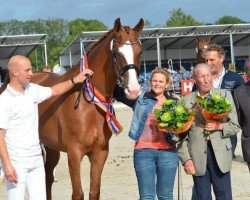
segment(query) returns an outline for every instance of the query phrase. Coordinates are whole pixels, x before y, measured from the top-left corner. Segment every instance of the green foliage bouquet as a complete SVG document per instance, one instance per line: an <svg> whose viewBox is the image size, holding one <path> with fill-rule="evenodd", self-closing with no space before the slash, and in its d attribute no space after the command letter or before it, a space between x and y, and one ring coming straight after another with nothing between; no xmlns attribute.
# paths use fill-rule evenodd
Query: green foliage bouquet
<svg viewBox="0 0 250 200"><path fill-rule="evenodd" d="M163 103L162 108L163 109L155 109L154 112L158 125L158 129L161 131L165 131L172 132L175 134L179 134L184 132L188 130L190 127L194 119L194 113L189 109L185 107L184 107L182 103L178 103L176 100L172 99L168 99Z"/></svg>
<svg viewBox="0 0 250 200"><path fill-rule="evenodd" d="M222 96L218 93L213 93L215 94L210 94L204 97L197 96L197 101L201 107L205 110L210 112L214 114L228 113L231 112L232 108L232 106L228 100L224 97L220 97Z"/></svg>
<svg viewBox="0 0 250 200"><path fill-rule="evenodd" d="M204 97L197 96L197 101L201 109L202 114L206 122L214 122L222 120L228 117L228 116L232 109L232 106L228 100L224 97L217 93L213 93L215 94L210 94ZM206 131L205 129L204 134L205 137L210 135L211 133L210 131Z"/></svg>

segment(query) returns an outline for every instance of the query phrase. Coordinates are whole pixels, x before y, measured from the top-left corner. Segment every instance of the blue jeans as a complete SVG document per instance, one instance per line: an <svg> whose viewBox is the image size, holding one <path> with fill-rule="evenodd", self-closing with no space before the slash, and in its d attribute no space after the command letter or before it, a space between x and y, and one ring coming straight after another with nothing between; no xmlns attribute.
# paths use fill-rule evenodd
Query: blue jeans
<svg viewBox="0 0 250 200"><path fill-rule="evenodd" d="M154 200L157 194L158 200L173 200L173 191L176 172L179 158L177 152L174 150L166 150L144 149L134 149L134 166L137 178L140 197L140 200Z"/></svg>

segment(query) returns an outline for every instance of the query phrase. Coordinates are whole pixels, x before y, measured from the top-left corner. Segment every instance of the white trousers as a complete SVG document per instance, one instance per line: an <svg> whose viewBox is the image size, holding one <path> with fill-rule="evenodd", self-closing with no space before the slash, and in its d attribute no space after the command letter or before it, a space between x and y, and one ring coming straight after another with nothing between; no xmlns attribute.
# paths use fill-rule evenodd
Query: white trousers
<svg viewBox="0 0 250 200"><path fill-rule="evenodd" d="M17 184L13 184L13 183L6 180L8 199L9 200L24 200L26 190L27 190L29 197L30 200L46 200L45 174L44 165L43 159L42 156L38 156L30 158L29 158L22 161L10 161L17 172L18 177L18 181Z"/></svg>
<svg viewBox="0 0 250 200"><path fill-rule="evenodd" d="M4 177L4 173L1 167L0 168L0 179L3 179Z"/></svg>

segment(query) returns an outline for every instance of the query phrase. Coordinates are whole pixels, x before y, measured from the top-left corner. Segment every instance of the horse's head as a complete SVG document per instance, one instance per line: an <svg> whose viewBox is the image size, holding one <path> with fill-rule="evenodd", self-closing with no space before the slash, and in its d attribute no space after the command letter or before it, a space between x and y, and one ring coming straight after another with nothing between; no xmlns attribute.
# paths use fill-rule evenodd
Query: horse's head
<svg viewBox="0 0 250 200"><path fill-rule="evenodd" d="M113 57L113 61L117 72L118 80L118 84L125 88L126 93L128 93L132 96L137 96L140 90L140 86L138 82L139 69L141 64L141 60L140 58L142 51L142 45L138 37L139 33L142 31L144 23L143 19L140 20L135 27L131 29L130 27L126 26L122 26L118 17L114 23L114 27L113 29L115 32L112 40L110 46L112 53Z"/></svg>
<svg viewBox="0 0 250 200"><path fill-rule="evenodd" d="M203 54L205 49L209 46L207 45L210 45L211 40L211 36L209 36L205 39L202 39L197 36L196 38L197 54L199 54L204 60L204 54Z"/></svg>

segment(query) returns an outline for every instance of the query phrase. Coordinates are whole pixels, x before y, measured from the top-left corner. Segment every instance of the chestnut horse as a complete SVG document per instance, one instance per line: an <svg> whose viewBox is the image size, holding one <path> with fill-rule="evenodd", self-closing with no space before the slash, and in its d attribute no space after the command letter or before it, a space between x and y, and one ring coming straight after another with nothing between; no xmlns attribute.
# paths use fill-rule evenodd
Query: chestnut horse
<svg viewBox="0 0 250 200"><path fill-rule="evenodd" d="M206 39L202 39L197 36L195 42L196 40L196 56L197 54L196 59L196 64L203 63L205 62L203 53L206 48L207 48L211 41L211 36L207 37Z"/></svg>
<svg viewBox="0 0 250 200"><path fill-rule="evenodd" d="M47 154L45 166L46 174L46 179L47 199L52 199L51 192L52 183L54 182L53 171L59 160L60 155L60 151L66 152L68 156L68 163L72 186L72 200L84 199L80 175L81 162L84 156L88 155L91 166L89 199L96 200L100 198L100 194L101 176L105 162L107 158L109 149L109 143L112 133L107 124L106 117L106 113L97 105L92 103L81 94L82 85L78 84L66 94L52 98L39 105L39 122L40 140L46 146ZM141 43L138 38L139 33L143 28L144 22L142 18L135 27L122 26L118 18L114 24L114 28L110 30L98 41L93 46L87 53L89 67L94 73L92 80L95 90L102 94L103 98L110 101L118 78L126 90L132 93L138 93L140 89L139 84L137 80L140 63L140 57L142 50ZM70 69L63 75L59 76L44 72L34 73L32 82L45 86L51 86L69 79L77 75L80 69L80 64L78 64Z"/></svg>

